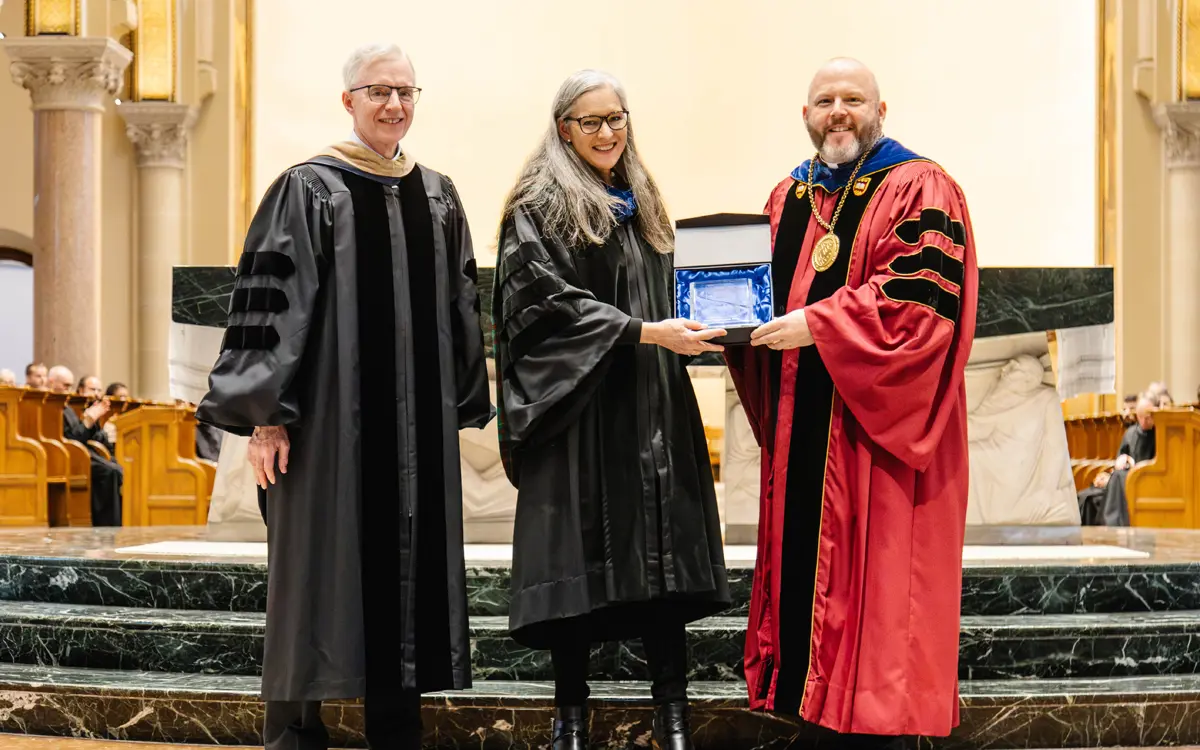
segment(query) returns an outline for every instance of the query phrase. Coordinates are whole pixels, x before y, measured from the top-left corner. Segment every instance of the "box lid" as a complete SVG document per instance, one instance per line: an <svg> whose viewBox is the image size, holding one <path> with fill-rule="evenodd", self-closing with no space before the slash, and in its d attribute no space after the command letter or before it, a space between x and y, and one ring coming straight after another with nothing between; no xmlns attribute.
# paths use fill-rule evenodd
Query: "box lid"
<svg viewBox="0 0 1200 750"><path fill-rule="evenodd" d="M771 259L770 230L769 216L762 214L744 214L722 213L679 220L676 224L674 263L676 268L718 266L769 263Z"/></svg>

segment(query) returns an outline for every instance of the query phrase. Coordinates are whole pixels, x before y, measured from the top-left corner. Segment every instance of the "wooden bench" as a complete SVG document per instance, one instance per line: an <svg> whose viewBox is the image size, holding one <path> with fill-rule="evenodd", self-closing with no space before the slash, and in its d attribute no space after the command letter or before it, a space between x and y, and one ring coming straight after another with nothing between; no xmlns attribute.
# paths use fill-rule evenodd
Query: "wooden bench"
<svg viewBox="0 0 1200 750"><path fill-rule="evenodd" d="M1069 417L1065 419L1068 445L1076 491L1092 486L1097 474L1111 469L1125 431L1125 427L1119 414L1104 413L1096 415Z"/></svg>
<svg viewBox="0 0 1200 750"><path fill-rule="evenodd" d="M1136 465L1129 473L1126 480L1126 493L1129 505L1131 525L1161 528L1200 528L1200 510L1197 506L1200 487L1200 414L1193 407L1164 409L1154 412L1156 452L1155 459Z"/></svg>
<svg viewBox="0 0 1200 750"><path fill-rule="evenodd" d="M47 450L40 440L23 435L20 429L21 402L25 389L13 387L0 387L0 526L48 526L50 521L48 498L48 460Z"/></svg>
<svg viewBox="0 0 1200 750"><path fill-rule="evenodd" d="M116 417L118 435L116 460L125 470L123 501L123 526L170 525L201 525L206 524L216 466L195 458L195 412L185 407L143 405Z"/></svg>

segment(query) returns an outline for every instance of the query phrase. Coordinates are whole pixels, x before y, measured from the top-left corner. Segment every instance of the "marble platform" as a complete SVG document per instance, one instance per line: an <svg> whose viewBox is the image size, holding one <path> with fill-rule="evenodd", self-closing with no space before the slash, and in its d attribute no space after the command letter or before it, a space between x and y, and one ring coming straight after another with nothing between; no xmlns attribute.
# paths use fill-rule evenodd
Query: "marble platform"
<svg viewBox="0 0 1200 750"><path fill-rule="evenodd" d="M261 742L262 706L258 699L266 583L260 529L243 527L0 530L0 732L210 745L251 745ZM918 743L925 747L1014 749L1059 747L1160 746L1200 742L1200 532L1135 529L970 528L965 564L960 654L962 724L950 738ZM509 553L504 545L473 545L467 552L474 689L425 697L428 748L513 748L545 745L552 693L547 655L520 648L506 636ZM810 747L814 732L789 718L748 712L739 665L754 549L730 546L728 558L736 604L732 610L688 627L697 745L701 749ZM645 747L651 714L644 655L638 642L598 645L593 652L594 739L604 747ZM325 707L336 745L363 746L361 706L337 701ZM223 545L216 554L161 553L167 542ZM160 553L137 552L155 544Z"/></svg>

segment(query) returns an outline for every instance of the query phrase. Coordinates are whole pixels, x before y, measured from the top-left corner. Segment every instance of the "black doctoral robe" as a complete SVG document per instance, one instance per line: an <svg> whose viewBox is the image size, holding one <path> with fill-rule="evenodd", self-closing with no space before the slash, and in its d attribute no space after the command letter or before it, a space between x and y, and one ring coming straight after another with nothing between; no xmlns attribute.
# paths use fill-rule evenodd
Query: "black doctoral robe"
<svg viewBox="0 0 1200 750"><path fill-rule="evenodd" d="M338 146L334 154L357 154L356 167L339 156L323 155L288 170L268 189L249 231L232 298L229 326L197 418L234 433L249 434L256 425L286 425L291 445L289 467L265 493L269 572L263 684L265 700L298 701L356 697L402 688L429 691L470 687L458 429L484 426L492 417L475 280L475 264L466 218L453 183L438 172L409 163L403 175L380 176L395 167L356 147Z"/></svg>
<svg viewBox="0 0 1200 750"><path fill-rule="evenodd" d="M510 481L519 488L514 533L510 626L514 640L533 648L551 648L566 622L572 630L581 623L593 641L640 637L649 622L672 618L685 623L724 610L730 602L713 480L701 417L683 357L662 348L638 343L642 322L672 318L671 256L658 253L636 234L633 220L616 228L604 246L568 249L545 237L537 216L521 211L503 222L493 299L501 449Z"/></svg>
<svg viewBox="0 0 1200 750"><path fill-rule="evenodd" d="M110 441L102 426L98 422L88 428L69 405L63 409L63 432L66 439L75 441L87 446L90 460L91 492L90 501L92 526L97 527L122 526L122 502L123 470L121 466L97 453L88 443L93 441L105 447L111 456L115 456L115 447Z"/></svg>
<svg viewBox="0 0 1200 750"><path fill-rule="evenodd" d="M1104 525L1124 527L1131 525L1125 486L1129 469L1114 470L1105 489L1104 511L1103 513ZM1156 454L1155 429L1145 430L1135 423L1126 430L1118 451L1118 456L1127 455L1131 457L1135 464L1154 459Z"/></svg>

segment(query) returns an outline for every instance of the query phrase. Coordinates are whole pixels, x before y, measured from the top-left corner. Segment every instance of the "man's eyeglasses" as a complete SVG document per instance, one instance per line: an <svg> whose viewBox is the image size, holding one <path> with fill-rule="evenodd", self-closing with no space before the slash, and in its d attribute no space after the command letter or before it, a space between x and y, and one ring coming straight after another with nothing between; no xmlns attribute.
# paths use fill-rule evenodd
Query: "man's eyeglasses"
<svg viewBox="0 0 1200 750"><path fill-rule="evenodd" d="M381 84L370 84L349 89L350 93L366 89L368 98L375 104L385 104L390 101L393 91L396 92L401 102L407 104L415 104L418 100L422 89L409 86L393 86Z"/></svg>
<svg viewBox="0 0 1200 750"><path fill-rule="evenodd" d="M584 134L596 134L606 121L611 130L616 131L623 129L628 126L628 111L621 110L603 117L599 116L587 116L579 118L563 117L563 121L577 121L581 130Z"/></svg>

